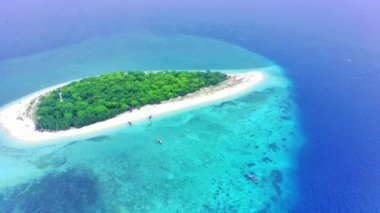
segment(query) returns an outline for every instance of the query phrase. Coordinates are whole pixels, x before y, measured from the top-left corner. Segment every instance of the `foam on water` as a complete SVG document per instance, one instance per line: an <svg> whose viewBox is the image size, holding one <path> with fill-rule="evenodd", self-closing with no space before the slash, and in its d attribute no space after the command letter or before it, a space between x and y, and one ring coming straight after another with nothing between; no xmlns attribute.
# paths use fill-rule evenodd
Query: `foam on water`
<svg viewBox="0 0 380 213"><path fill-rule="evenodd" d="M112 61L104 60L98 64L107 63L99 67L95 66L97 58L107 57L102 54L78 63L71 59L59 66L57 75L61 76L60 82L71 79L99 73L106 70L129 69L243 69L256 68L271 65L266 71L269 77L266 81L253 91L241 97L158 118L131 127L127 126L105 131L86 139L80 138L70 139L60 145L18 149L8 147L4 142L0 147L0 167L2 171L0 175L0 205L7 211L14 209L36 211L48 208L56 212L77 211L138 212L234 212L276 211L279 207L283 210L289 207L296 193L296 187L293 173L296 169L293 160L302 141L297 122L297 111L291 97L290 83L283 75L281 69L265 59L235 46L222 42L202 38L180 35L182 36L165 38L154 36L141 37L147 40L140 43L151 47L145 58L129 58L133 61L118 68L126 59L121 57ZM89 49L112 50L114 46L130 41L124 36L114 36L109 39L102 38L103 42L88 42L39 55L0 64L0 68L8 67L20 67L19 61L27 60L32 71L42 66L51 67L56 63L45 65L39 60L47 59L53 55L69 56L71 51L86 53ZM254 183L245 177L246 174L255 174L260 183ZM172 47L172 54L161 49L153 49L157 47ZM84 72L70 72L72 67L83 68ZM206 55L204 56L184 57L195 52ZM156 136L162 138L164 142L161 146L155 140ZM226 54L219 56L206 47ZM25 89L8 97L20 95L29 89ZM45 84L60 83L55 79ZM39 88L38 84L33 84L33 88Z"/></svg>

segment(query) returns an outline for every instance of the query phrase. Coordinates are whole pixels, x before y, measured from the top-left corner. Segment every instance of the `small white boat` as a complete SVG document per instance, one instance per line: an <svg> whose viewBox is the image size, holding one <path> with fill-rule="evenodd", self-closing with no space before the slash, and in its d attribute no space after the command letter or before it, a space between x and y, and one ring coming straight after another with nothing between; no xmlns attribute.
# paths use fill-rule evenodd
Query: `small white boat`
<svg viewBox="0 0 380 213"><path fill-rule="evenodd" d="M162 144L164 142L158 137L157 136L156 141L160 144Z"/></svg>

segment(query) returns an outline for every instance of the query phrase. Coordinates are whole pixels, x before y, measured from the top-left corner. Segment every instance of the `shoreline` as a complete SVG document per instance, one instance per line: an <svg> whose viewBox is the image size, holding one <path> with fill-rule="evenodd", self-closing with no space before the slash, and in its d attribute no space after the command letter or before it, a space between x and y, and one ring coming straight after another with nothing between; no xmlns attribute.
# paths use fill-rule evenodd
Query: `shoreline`
<svg viewBox="0 0 380 213"><path fill-rule="evenodd" d="M35 99L43 95L67 84L71 82L67 82L41 90L18 100L0 109L0 128L4 129L11 137L17 139L17 143L30 144L41 144L56 139L61 139L70 137L83 135L124 125L128 125L128 122L135 123L149 118L149 116L155 117L166 114L221 100L230 98L234 96L242 93L252 88L263 81L265 77L265 73L258 71L249 71L251 72L227 74L229 78L224 82L216 86L204 88L199 91L180 97L165 101L159 104L142 106L140 109L135 109L131 112L125 112L107 120L95 123L78 129L74 128L67 130L51 132L49 131L36 131L34 122L27 114L30 103Z"/></svg>

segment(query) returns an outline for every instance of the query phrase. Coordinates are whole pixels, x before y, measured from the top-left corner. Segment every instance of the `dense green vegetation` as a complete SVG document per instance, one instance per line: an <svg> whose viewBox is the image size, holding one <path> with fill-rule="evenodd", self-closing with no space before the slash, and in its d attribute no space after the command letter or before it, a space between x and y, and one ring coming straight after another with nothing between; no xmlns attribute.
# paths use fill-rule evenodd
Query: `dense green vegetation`
<svg viewBox="0 0 380 213"><path fill-rule="evenodd" d="M218 72L192 72L178 71L152 72L146 73L139 71L134 72L120 72L102 75L95 77L86 78L63 87L52 92L48 95L41 98L36 114L36 128L40 130L64 130L73 127L79 128L100 121L108 119L128 110L135 108L139 108L144 105L157 103L194 92L204 87L215 85L227 79L225 74ZM60 93L64 101L60 101Z"/></svg>

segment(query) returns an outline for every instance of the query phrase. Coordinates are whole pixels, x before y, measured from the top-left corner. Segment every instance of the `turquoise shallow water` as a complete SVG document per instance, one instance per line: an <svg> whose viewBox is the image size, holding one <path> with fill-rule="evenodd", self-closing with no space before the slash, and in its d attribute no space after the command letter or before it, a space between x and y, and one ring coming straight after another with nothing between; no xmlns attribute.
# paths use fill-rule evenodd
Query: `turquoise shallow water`
<svg viewBox="0 0 380 213"><path fill-rule="evenodd" d="M293 161L302 142L297 121L297 111L291 97L291 84L284 76L281 69L268 60L228 43L197 37L180 35L167 37L155 36L118 35L107 38L100 38L69 47L24 58L0 62L0 69L18 70L26 75L10 75L1 80L3 89L13 80L22 81L21 87L13 86L15 91L1 99L4 103L45 86L76 78L120 69L243 69L267 67L268 80L253 91L238 98L158 118L131 127L127 126L101 132L85 138L70 138L56 145L41 147L10 147L10 139L2 135L0 149L0 206L6 211L38 211L48 209L55 212L79 211L127 212L247 212L287 210L298 192L293 173L297 169ZM244 176L249 173L256 175L260 183L253 183ZM161 146L155 142L155 137L161 137L165 143ZM123 43L134 47L117 49ZM45 76L53 67L58 72Z"/></svg>

